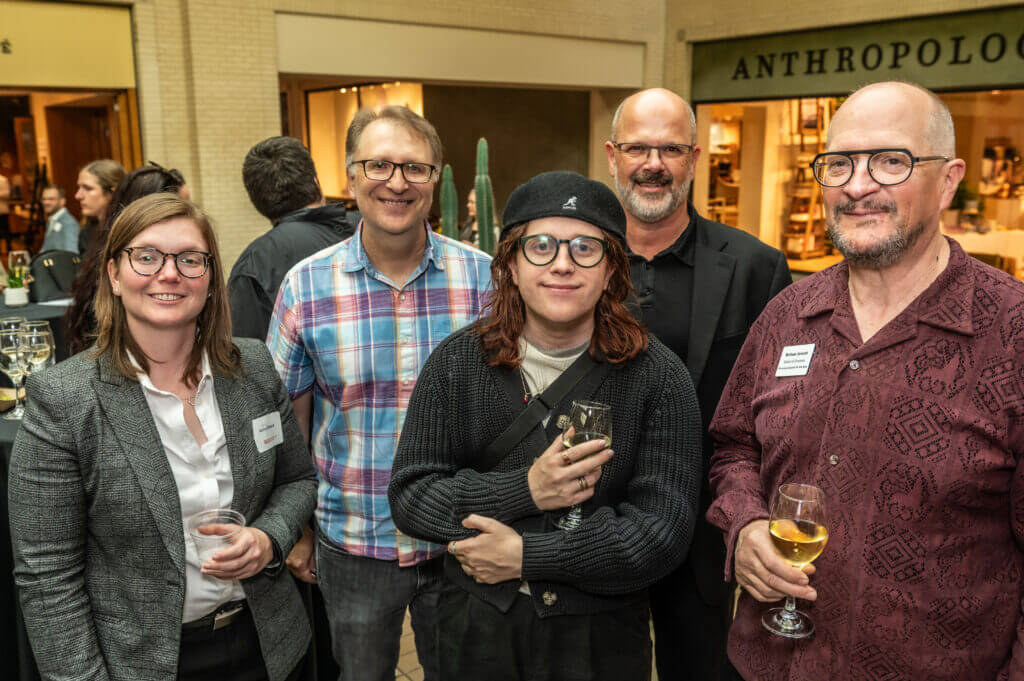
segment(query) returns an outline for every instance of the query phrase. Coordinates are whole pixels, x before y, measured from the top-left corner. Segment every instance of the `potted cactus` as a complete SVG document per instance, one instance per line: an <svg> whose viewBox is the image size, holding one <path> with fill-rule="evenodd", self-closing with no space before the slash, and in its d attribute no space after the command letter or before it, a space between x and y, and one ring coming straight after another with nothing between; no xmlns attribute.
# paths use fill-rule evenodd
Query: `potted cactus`
<svg viewBox="0 0 1024 681"><path fill-rule="evenodd" d="M440 191L441 215L441 233L445 236L457 240L459 239L458 207L457 193L453 178L453 172L450 164L445 164L442 171Z"/></svg>

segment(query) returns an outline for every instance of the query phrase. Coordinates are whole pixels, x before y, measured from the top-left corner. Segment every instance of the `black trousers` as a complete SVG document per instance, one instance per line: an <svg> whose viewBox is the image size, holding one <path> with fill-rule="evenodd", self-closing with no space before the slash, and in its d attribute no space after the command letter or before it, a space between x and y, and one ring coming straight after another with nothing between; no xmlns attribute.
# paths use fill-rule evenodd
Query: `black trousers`
<svg viewBox="0 0 1024 681"><path fill-rule="evenodd" d="M689 564L685 564L650 588L652 618L654 622L656 661L659 681L733 681L735 673L726 656L725 646L731 614L727 596L722 603L710 605L699 594L694 574Z"/></svg>
<svg viewBox="0 0 1024 681"><path fill-rule="evenodd" d="M182 628L177 681L267 681L268 676L255 625L250 612L248 608L228 625L218 630ZM297 681L303 667L301 662L289 676L287 681Z"/></svg>
<svg viewBox="0 0 1024 681"><path fill-rule="evenodd" d="M520 593L510 611L505 613L456 587L448 585L442 593L439 608L439 650L441 681L649 681L651 673L651 648L647 602L641 603L607 612L590 615L561 615L540 619L530 597Z"/></svg>

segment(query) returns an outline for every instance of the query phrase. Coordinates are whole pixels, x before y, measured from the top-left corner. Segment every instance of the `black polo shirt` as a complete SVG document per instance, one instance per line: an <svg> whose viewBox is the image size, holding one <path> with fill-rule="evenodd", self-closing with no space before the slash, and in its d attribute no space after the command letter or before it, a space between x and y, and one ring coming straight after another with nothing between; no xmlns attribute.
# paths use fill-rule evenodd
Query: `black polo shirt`
<svg viewBox="0 0 1024 681"><path fill-rule="evenodd" d="M637 318L664 344L669 348L685 363L687 358L691 305L693 295L695 244L694 234L695 226L692 216L688 226L673 245L659 253L651 261L632 252L628 253L632 281L636 297L630 306Z"/></svg>

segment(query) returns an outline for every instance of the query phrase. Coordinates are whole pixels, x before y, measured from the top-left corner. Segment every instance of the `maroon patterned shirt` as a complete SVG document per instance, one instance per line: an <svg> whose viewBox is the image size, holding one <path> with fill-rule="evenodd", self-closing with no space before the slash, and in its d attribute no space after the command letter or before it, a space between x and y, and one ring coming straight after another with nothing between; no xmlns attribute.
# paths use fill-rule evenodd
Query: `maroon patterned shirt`
<svg viewBox="0 0 1024 681"><path fill-rule="evenodd" d="M1024 584L1024 467L1019 464L1024 448L1024 284L969 257L951 240L949 265L931 286L867 343L862 343L849 301L847 265L840 264L787 288L769 304L753 328L737 361L711 428L718 447L709 473L714 501L706 517L726 533L728 578L737 534L749 521L768 517L770 492L785 482L812 483L825 490L830 516L830 538L811 581L818 594L817 602L798 601L798 607L810 614L818 627L812 639L792 642L763 630L759 619L767 607L743 592L729 639L729 658L747 681L959 681L1024 680L1024 634L1021 613ZM815 348L807 376L775 377L783 347L814 343Z"/></svg>

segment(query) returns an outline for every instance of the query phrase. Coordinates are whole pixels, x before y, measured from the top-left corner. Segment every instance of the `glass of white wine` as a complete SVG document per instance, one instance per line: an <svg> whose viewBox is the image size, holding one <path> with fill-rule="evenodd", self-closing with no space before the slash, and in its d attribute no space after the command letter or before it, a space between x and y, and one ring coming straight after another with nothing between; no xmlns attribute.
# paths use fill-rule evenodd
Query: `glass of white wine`
<svg viewBox="0 0 1024 681"><path fill-rule="evenodd" d="M823 490L815 486L806 484L787 483L780 486L773 501L769 522L769 530L774 547L779 554L794 567L801 568L812 562L822 553L828 540L828 517ZM774 634L793 639L807 638L814 633L814 623L808 615L796 609L796 598L788 595L784 607L770 609L762 616L762 624Z"/></svg>
<svg viewBox="0 0 1024 681"><path fill-rule="evenodd" d="M606 447L610 447L612 434L611 423L611 407L605 404L587 401L578 400L573 402L570 415L569 423L562 435L562 441L563 447L567 448L593 440L603 440ZM582 507L579 503L570 507L569 511L556 522L556 526L564 530L576 530L583 521Z"/></svg>
<svg viewBox="0 0 1024 681"><path fill-rule="evenodd" d="M7 375L14 386L16 401L16 406L1 417L5 420L19 420L23 417L24 409L21 398L21 385L25 375L22 366L19 355L21 350L20 341L20 332L15 328L0 328L0 371Z"/></svg>
<svg viewBox="0 0 1024 681"><path fill-rule="evenodd" d="M49 360L53 352L53 339L48 323L45 327L37 325L23 325L19 333L20 343L20 362L26 375L42 370L49 365Z"/></svg>
<svg viewBox="0 0 1024 681"><path fill-rule="evenodd" d="M44 320L34 320L21 323L20 329L24 331L33 330L41 334L45 343L49 345L51 351L48 355L48 359L47 364L51 366L56 364L56 348L52 331L49 322Z"/></svg>

